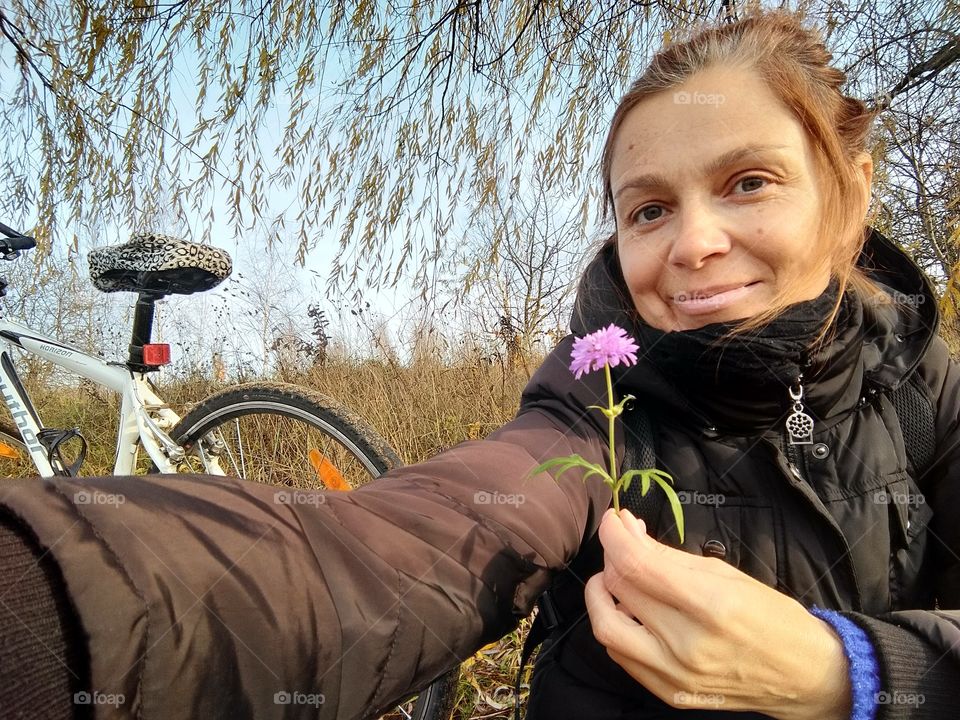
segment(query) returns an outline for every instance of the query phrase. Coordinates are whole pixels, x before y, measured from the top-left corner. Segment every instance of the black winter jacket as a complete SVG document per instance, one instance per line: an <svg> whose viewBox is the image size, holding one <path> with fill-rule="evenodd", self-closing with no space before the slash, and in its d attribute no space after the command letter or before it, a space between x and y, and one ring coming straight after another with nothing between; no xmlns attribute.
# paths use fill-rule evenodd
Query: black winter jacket
<svg viewBox="0 0 960 720"><path fill-rule="evenodd" d="M515 627L547 586L574 562L589 567L599 520L612 499L606 486L567 473L559 479L527 473L547 458L573 453L606 464L605 419L587 407L606 397L602 373L574 381L568 367L572 338L566 338L528 383L517 418L483 440L464 443L423 463L395 470L354 493L316 493L315 502L277 503L274 488L229 479L185 476L8 481L3 485L0 506L22 520L58 565L90 646L92 690L123 695L123 704L96 706L97 718L369 718ZM960 673L960 446L960 375L936 333L936 310L926 282L905 256L876 234L863 261L875 265L875 277L902 294L926 293L918 314L889 307L866 308L859 330L835 341L830 369L807 385L808 408L818 419L814 440L828 452L804 457L796 474L784 454L778 424L786 406L784 397L751 397L743 387L692 406L641 364L618 377L619 390L635 394L656 417L658 457L695 502L686 506L686 549L699 554L708 539L721 540L729 563L807 604L842 609L867 630L879 650L883 688L894 701L880 706L878 718L955 718L953 695ZM570 638L538 663L529 714L534 720L648 719L678 715L610 663L583 623ZM888 392L915 375L937 408L935 461L922 476L912 474ZM324 699L318 707L276 703L276 695L297 693ZM85 501L98 491L124 497L122 504ZM620 319L615 309L608 315L584 316L588 323ZM656 530L670 541L669 521ZM923 503L898 502L923 493ZM594 327L574 322L578 335Z"/></svg>
<svg viewBox="0 0 960 720"><path fill-rule="evenodd" d="M700 382L695 401L645 361L614 374L620 393L633 393L654 420L658 466L670 472L684 501L686 536L682 547L693 553L721 555L728 563L805 604L845 611L873 639L882 671L877 718L960 717L960 611L960 579L960 537L956 514L960 504L960 393L958 369L937 334L936 302L922 273L894 246L875 231L860 263L902 303L865 305L860 319L817 357L818 372L805 382L805 404L816 420L813 444L788 447L784 423L792 405L786 384L773 392L749 380L706 391ZM554 598L564 622L545 645L536 668L528 719L571 717L648 719L680 715L629 678L594 639L582 604L582 582L603 566L597 538L591 539L559 584ZM889 395L903 382L915 382L936 406L934 461L918 473L906 452L900 422ZM581 335L613 322L630 328L629 313L581 294L573 324L574 333ZM671 510L664 502L651 531L663 542L679 545ZM597 259L588 272L593 287L622 283L610 263ZM754 714L712 712L704 716L762 717Z"/></svg>

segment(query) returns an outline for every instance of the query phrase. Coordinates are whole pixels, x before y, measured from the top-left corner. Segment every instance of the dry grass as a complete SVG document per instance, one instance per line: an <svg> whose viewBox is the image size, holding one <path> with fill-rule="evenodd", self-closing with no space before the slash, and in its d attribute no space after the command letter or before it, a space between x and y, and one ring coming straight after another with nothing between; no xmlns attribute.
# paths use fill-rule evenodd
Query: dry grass
<svg viewBox="0 0 960 720"><path fill-rule="evenodd" d="M528 379L524 368L510 369L500 364L474 361L446 365L426 360L405 367L389 360L356 362L339 362L274 379L300 384L331 397L358 413L392 446L406 463L418 462L464 440L480 438L514 417L521 392ZM117 397L90 387L52 387L47 383L35 384L25 379L47 427L80 427L89 445L89 454L82 470L83 475L109 474L112 465L116 431ZM518 631L477 653L463 665L454 719L512 718L512 689L518 667L522 637L526 630L526 621ZM168 381L158 380L160 393L181 415L192 404L223 387L204 377ZM14 474L8 469L1 474Z"/></svg>
<svg viewBox="0 0 960 720"><path fill-rule="evenodd" d="M482 437L512 418L516 412L521 392L528 379L522 371L510 371L500 366L476 363L450 366L424 362L407 368L380 361L371 361L356 365L334 365L285 379L312 388L337 400L359 414L373 426L407 463L419 462L466 439Z"/></svg>
<svg viewBox="0 0 960 720"><path fill-rule="evenodd" d="M449 366L427 362L404 368L384 360L355 366L337 365L284 379L311 387L332 397L359 413L386 439L406 463L418 462L464 440L482 437L511 419L516 412L521 392L528 379L523 369L510 370L500 364L466 363ZM520 629L480 651L462 665L457 702L453 716L455 720L508 719L513 717L513 688L519 666L520 652L528 624L525 620ZM524 682L528 681L530 669L528 665Z"/></svg>

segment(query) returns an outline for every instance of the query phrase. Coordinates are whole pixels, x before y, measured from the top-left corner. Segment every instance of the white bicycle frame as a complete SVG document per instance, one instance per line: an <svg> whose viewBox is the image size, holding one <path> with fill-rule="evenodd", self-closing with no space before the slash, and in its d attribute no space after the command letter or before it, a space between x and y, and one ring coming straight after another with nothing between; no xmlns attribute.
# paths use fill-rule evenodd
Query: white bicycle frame
<svg viewBox="0 0 960 720"><path fill-rule="evenodd" d="M58 366L120 394L121 402L117 443L113 475L129 475L134 474L141 445L160 473L175 473L179 462L184 458L184 450L170 439L168 432L181 419L151 388L144 373L133 371L122 363L105 361L17 323L0 318L0 392L21 434L24 443L41 476L49 477L61 474L51 463L47 449L39 440L42 422L15 370L13 359L16 348L49 361ZM210 474L224 475L217 459L201 453L204 471Z"/></svg>

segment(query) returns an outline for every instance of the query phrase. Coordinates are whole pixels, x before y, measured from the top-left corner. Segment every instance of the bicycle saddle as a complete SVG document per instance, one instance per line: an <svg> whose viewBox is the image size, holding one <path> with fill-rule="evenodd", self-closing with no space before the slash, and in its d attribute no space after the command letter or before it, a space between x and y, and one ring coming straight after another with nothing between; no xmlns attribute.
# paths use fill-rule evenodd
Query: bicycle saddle
<svg viewBox="0 0 960 720"><path fill-rule="evenodd" d="M96 288L104 292L128 291L161 295L172 294L190 294L211 289L228 277L232 270L232 262L228 253L218 248L184 241L169 236L156 234L134 235L130 242L120 245L94 249L88 255L90 276Z"/></svg>

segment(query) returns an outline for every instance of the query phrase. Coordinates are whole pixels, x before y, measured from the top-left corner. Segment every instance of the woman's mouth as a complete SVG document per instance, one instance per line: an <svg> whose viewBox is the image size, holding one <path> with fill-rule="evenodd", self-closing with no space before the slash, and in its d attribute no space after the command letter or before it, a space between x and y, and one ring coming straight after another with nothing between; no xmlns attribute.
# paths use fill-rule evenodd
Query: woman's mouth
<svg viewBox="0 0 960 720"><path fill-rule="evenodd" d="M677 310L688 315L701 315L713 313L724 309L740 301L753 292L754 287L758 285L758 280L753 282L711 287L700 289L680 292L673 295L673 303Z"/></svg>

